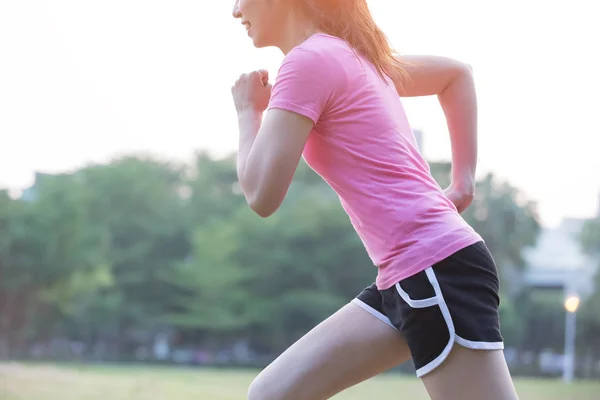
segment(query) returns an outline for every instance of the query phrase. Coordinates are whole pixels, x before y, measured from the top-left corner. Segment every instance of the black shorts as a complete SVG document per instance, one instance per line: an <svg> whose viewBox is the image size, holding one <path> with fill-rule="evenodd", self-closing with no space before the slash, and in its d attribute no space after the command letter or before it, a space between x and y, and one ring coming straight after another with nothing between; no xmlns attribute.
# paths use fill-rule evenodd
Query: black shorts
<svg viewBox="0 0 600 400"><path fill-rule="evenodd" d="M379 291L374 284L363 290L353 302L402 333L407 341L411 353L418 377L421 377L437 368L446 359L455 343L468 348L484 350L496 350L503 349L503 339L500 332L499 315L499 281L496 266L492 256L483 242L478 242L459 251L423 271L400 282L388 289Z"/></svg>

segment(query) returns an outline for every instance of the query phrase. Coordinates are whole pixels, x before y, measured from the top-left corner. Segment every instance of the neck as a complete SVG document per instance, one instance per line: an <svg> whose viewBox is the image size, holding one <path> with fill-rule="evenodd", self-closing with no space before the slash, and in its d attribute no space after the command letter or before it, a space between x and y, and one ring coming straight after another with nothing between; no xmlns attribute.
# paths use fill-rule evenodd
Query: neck
<svg viewBox="0 0 600 400"><path fill-rule="evenodd" d="M282 35L277 47L286 55L295 47L299 45L314 34L321 31L310 21L304 19L300 19L295 16L290 16L284 25L286 28Z"/></svg>

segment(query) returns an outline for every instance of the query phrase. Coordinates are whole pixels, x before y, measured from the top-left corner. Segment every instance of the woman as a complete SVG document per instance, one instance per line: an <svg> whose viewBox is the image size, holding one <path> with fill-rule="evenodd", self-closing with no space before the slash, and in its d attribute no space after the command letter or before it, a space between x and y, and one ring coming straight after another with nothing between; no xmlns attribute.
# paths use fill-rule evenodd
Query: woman
<svg viewBox="0 0 600 400"><path fill-rule="evenodd" d="M286 55L272 88L265 70L242 75L232 88L240 129L237 175L249 206L260 216L269 217L283 201L301 156L332 186L379 272L375 283L285 351L254 380L248 392L250 400L324 400L349 387L411 359L433 400L507 400L518 399L504 357L498 317L498 278L495 264L482 239L458 214L472 202L476 167L476 97L470 68L458 62L438 57L395 57L384 36L371 17L365 0L236 0L232 16L241 20L256 47L276 46ZM444 192L430 175L428 165L420 154L399 97L437 95L446 117L452 141L452 184Z"/></svg>

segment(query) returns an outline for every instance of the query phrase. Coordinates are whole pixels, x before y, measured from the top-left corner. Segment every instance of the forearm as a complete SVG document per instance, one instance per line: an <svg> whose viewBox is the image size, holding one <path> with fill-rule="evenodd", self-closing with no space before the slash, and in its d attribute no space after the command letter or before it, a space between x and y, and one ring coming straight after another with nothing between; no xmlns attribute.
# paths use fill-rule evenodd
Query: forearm
<svg viewBox="0 0 600 400"><path fill-rule="evenodd" d="M253 110L249 110L238 115L239 131L239 142L237 162L237 176L243 191L247 196L248 192L247 183L245 174L247 162L257 134L260 128L262 120L262 113Z"/></svg>
<svg viewBox="0 0 600 400"><path fill-rule="evenodd" d="M447 121L450 136L452 152L452 184L474 187L477 162L477 100L473 77L469 68L465 66L452 81L438 96Z"/></svg>

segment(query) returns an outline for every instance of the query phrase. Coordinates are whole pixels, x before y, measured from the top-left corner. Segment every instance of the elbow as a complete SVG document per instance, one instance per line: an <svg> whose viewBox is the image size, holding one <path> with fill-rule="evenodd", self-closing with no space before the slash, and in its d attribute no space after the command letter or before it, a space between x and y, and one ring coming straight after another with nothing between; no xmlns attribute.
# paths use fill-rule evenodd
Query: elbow
<svg viewBox="0 0 600 400"><path fill-rule="evenodd" d="M262 218L267 218L271 216L276 210L277 209L268 208L261 205L260 204L250 203L249 205L254 212Z"/></svg>
<svg viewBox="0 0 600 400"><path fill-rule="evenodd" d="M473 68L471 64L465 62L459 61L458 60L457 65L458 69L470 73L473 71Z"/></svg>
<svg viewBox="0 0 600 400"><path fill-rule="evenodd" d="M279 207L280 203L269 201L269 199L262 198L258 196L252 196L247 198L247 202L251 209L258 215L262 218L267 218L274 214Z"/></svg>
<svg viewBox="0 0 600 400"><path fill-rule="evenodd" d="M450 91L454 91L456 87L462 85L466 82L473 82L473 76L472 67L468 64L457 62L454 67L451 75L448 80L446 84L438 94L438 96L443 96Z"/></svg>
<svg viewBox="0 0 600 400"><path fill-rule="evenodd" d="M277 182L270 182L265 179L264 181L253 185L246 185L244 192L245 198L248 205L256 214L263 218L267 218L276 212L282 204L286 194L289 184L286 186L282 185Z"/></svg>
<svg viewBox="0 0 600 400"><path fill-rule="evenodd" d="M469 63L455 59L451 59L449 66L459 73L463 73L467 72L468 73L472 72L473 68L472 67Z"/></svg>
<svg viewBox="0 0 600 400"><path fill-rule="evenodd" d="M459 74L465 75L471 77L472 77L473 73L473 67L469 64L464 63L459 66Z"/></svg>
<svg viewBox="0 0 600 400"><path fill-rule="evenodd" d="M450 83L452 83L457 80L463 79L466 77L472 76L473 72L472 65L463 62L457 61L454 64L452 69Z"/></svg>

